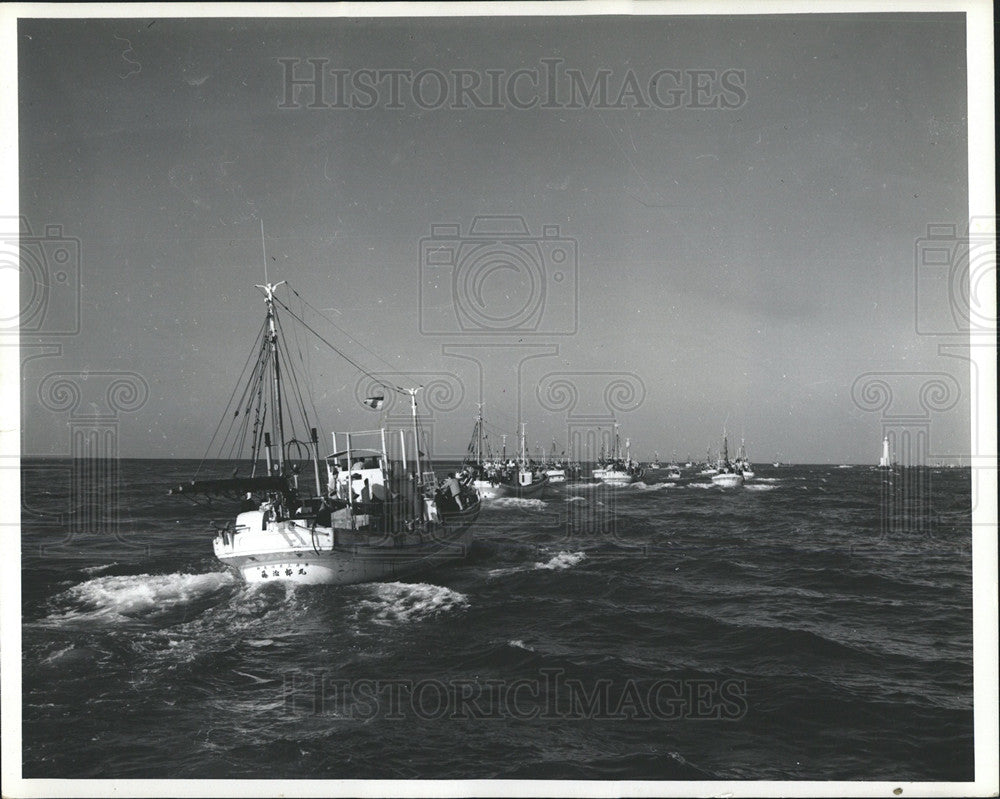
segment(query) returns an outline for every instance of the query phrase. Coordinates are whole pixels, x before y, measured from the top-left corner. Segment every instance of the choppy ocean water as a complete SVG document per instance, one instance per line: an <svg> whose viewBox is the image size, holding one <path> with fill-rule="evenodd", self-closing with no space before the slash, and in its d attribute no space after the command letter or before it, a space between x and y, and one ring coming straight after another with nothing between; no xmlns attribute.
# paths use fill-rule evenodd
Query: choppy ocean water
<svg viewBox="0 0 1000 799"><path fill-rule="evenodd" d="M758 467L758 478L742 489L720 490L695 477L669 483L653 474L624 489L584 484L550 487L541 499L486 502L468 558L404 582L338 587L247 587L225 571L212 555L208 518L226 522L232 510L221 506L211 513L165 494L167 487L190 477L192 464L180 461L122 461L115 481L117 516L89 506L68 461L26 461L22 469L23 754L25 777L442 778L969 780L973 778L971 523L970 472L966 469L924 470L919 497L901 495L905 479L864 467ZM887 495L896 514L882 521Z"/></svg>

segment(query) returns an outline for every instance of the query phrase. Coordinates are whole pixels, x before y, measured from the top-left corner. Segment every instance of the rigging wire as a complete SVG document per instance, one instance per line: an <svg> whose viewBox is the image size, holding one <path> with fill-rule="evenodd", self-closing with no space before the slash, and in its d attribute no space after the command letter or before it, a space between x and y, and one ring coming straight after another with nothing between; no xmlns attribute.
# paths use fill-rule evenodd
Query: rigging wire
<svg viewBox="0 0 1000 799"><path fill-rule="evenodd" d="M313 312L322 318L329 324L362 349L387 366L391 373L405 377L405 373L401 372L378 353L370 349L362 342L358 340L347 331L341 327L322 311L314 306L298 293L296 289L289 284L289 288L295 296L299 298L303 305L310 308Z"/></svg>
<svg viewBox="0 0 1000 799"><path fill-rule="evenodd" d="M264 380L267 362L267 338L265 334L261 339L257 362L249 380L245 385L234 419L238 416L239 409L243 408L243 421L240 426L241 434L234 437L228 455L230 460L238 449L242 447L245 437L246 429L249 423L249 416L253 401L253 388ZM227 439L232 429L232 422L227 433Z"/></svg>
<svg viewBox="0 0 1000 799"><path fill-rule="evenodd" d="M304 327L308 330L324 344L336 353L348 363L371 380L375 384L392 391L400 393L405 393L404 389L381 380L368 370L355 361L325 338L311 326L300 317L287 305L277 298L273 298L275 302Z"/></svg>
<svg viewBox="0 0 1000 799"><path fill-rule="evenodd" d="M243 377L252 360L255 347L251 351L246 360L228 401L224 414L228 414L239 387L242 383ZM199 475L203 466L206 461L226 417L224 415L220 419L206 449L205 453L202 458L195 472L195 478ZM266 320L256 338L260 339L266 328Z"/></svg>

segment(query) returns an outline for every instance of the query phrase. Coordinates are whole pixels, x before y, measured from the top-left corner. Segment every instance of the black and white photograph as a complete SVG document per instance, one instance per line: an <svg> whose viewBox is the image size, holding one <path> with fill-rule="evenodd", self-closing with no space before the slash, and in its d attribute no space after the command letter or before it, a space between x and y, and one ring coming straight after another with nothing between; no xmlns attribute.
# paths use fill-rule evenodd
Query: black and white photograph
<svg viewBox="0 0 1000 799"><path fill-rule="evenodd" d="M10 4L0 8L1 169L2 657L2 796L997 796L998 776L995 120L993 5L986 2L757 2Z"/></svg>

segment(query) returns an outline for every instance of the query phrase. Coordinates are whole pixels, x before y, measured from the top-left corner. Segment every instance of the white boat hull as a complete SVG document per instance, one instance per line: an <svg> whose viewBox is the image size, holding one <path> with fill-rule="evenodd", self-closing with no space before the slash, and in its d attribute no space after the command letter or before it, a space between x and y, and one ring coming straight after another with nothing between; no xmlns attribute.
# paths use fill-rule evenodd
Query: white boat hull
<svg viewBox="0 0 1000 799"><path fill-rule="evenodd" d="M631 473L625 471L609 469L596 469L592 471L593 477L609 485L628 485L638 481L642 476L642 471Z"/></svg>
<svg viewBox="0 0 1000 799"><path fill-rule="evenodd" d="M431 532L362 537L354 530L317 527L313 530L301 521L268 522L264 529L221 533L213 540L213 548L218 559L249 583L282 582L317 585L324 584L344 585L394 579L447 562L461 560L467 555L472 539L471 523L478 514L478 506L468 519L436 528Z"/></svg>
<svg viewBox="0 0 1000 799"><path fill-rule="evenodd" d="M738 487L743 485L744 479L742 475L734 473L719 473L712 477L713 484L724 488Z"/></svg>
<svg viewBox="0 0 1000 799"><path fill-rule="evenodd" d="M566 482L567 477L565 471L560 469L550 469L545 472L549 482L552 483L559 483Z"/></svg>

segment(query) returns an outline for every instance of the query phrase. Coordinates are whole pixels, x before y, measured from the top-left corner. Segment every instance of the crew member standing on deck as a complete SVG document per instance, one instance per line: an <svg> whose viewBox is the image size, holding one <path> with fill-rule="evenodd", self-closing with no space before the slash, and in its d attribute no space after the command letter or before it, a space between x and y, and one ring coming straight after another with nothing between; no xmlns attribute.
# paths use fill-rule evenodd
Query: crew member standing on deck
<svg viewBox="0 0 1000 799"><path fill-rule="evenodd" d="M464 510L464 508L460 497L461 491L461 485L457 478L456 473L450 473L448 477L444 482L444 488L451 494L452 498L459 510Z"/></svg>

